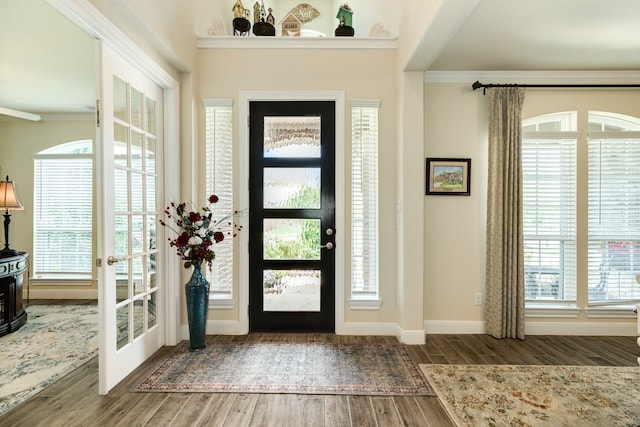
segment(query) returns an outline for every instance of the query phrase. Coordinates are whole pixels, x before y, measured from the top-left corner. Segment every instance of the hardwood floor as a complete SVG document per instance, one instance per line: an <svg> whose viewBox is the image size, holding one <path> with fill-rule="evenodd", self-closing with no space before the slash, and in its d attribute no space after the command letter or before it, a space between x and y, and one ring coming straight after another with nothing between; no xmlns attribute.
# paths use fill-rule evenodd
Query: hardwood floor
<svg viewBox="0 0 640 427"><path fill-rule="evenodd" d="M162 349L114 389L106 396L98 396L98 363L96 358L0 418L0 426L10 426L227 426L453 426L437 397L358 396L312 395L169 393L133 393L128 391L172 349L167 347ZM437 364L517 364L637 366L636 358L640 352L635 337L529 336L524 340L498 340L485 335L428 335L426 345L410 346L412 356L418 363ZM246 336L214 336L213 340L280 340L302 342L314 341L343 342L396 342L395 338L387 337L338 336L331 334L263 334L253 333Z"/></svg>

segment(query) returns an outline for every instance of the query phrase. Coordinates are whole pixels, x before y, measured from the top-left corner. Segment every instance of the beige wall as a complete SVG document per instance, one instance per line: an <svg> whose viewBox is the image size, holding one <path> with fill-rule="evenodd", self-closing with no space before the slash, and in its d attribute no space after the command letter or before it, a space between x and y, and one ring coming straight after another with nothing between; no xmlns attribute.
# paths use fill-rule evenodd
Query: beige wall
<svg viewBox="0 0 640 427"><path fill-rule="evenodd" d="M474 305L475 293L484 293L485 266L486 189L488 158L486 97L479 91L473 92L469 83L426 83L425 88L425 157L467 157L472 159L471 197L425 196L425 288L424 299L426 323L436 328L440 325L459 325L471 332L481 329L484 318L483 306ZM565 90L530 90L526 92L523 108L523 118L564 111L606 111L640 117L640 106L636 92L596 90L587 91ZM634 318L589 318L583 310L577 317L567 318L552 317L546 318L527 317L527 328L534 331L548 323L567 333L589 331L589 325L601 324L597 329L591 329L593 333L607 333L607 324L616 323L611 331L634 331ZM586 295L578 295L578 307L587 307ZM586 185L586 171L579 172L579 185ZM585 134L578 149L585 155ZM587 218L579 219L584 236ZM579 282L587 277L578 277Z"/></svg>
<svg viewBox="0 0 640 427"><path fill-rule="evenodd" d="M380 223L381 231L380 258L382 266L380 274L382 306L379 311L353 312L347 309L346 321L396 322L395 292L396 268L395 202L396 198L396 111L397 107L395 67L396 56L394 50L375 50L367 51L345 50L250 50L202 49L200 55L198 91L201 97L198 101L203 116L202 99L232 99L234 111L234 144L238 145L238 126L244 125L244 121L238 118L239 91L344 91L346 104L345 119L346 130L351 127L350 104L351 99L380 99ZM345 136L346 145L345 152L336 154L344 157L346 168L349 169L351 136L348 129ZM219 311L214 314L215 318L236 315ZM348 185L345 191L347 213L350 205ZM204 132L202 124L199 128L199 140L204 142ZM347 243L350 230L336 230L340 233L345 233ZM199 149L200 156L205 157L202 142ZM345 173L348 183L350 176L348 169ZM348 269L350 258L348 254L346 262ZM345 224L350 224L347 217Z"/></svg>
<svg viewBox="0 0 640 427"><path fill-rule="evenodd" d="M24 120L6 120L0 121L0 172L3 177L8 174L15 183L20 201L25 210L12 213L10 240L11 248L33 254L33 210L34 178L33 155L43 150L63 143L80 140L95 140L95 127L93 119L93 115L89 114L85 120L74 119L74 121L60 120L61 114L54 120L47 120L46 114L41 122L32 122ZM47 285L47 292L55 290L67 289L80 290L93 290L94 294L97 287L94 282L91 286L76 286L70 287L66 285L56 286ZM31 288L32 292L31 297L38 297L38 285L34 282ZM52 298L51 294L47 294L46 298ZM1 239L4 246L4 234Z"/></svg>

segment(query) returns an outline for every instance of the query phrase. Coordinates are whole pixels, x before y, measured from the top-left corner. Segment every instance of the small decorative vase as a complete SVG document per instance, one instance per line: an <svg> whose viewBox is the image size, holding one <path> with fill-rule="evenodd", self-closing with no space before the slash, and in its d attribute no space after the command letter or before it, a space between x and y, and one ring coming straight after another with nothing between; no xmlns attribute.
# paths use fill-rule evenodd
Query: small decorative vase
<svg viewBox="0 0 640 427"><path fill-rule="evenodd" d="M208 309L209 283L202 273L201 262L194 266L191 278L185 286L188 321L190 340L190 351L198 351L205 347L206 324Z"/></svg>

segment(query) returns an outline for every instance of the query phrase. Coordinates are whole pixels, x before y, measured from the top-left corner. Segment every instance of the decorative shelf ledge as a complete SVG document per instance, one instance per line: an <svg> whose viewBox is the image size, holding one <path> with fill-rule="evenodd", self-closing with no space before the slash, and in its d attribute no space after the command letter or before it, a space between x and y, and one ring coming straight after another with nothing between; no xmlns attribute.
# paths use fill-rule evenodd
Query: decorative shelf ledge
<svg viewBox="0 0 640 427"><path fill-rule="evenodd" d="M397 38L368 38L346 37L269 37L247 36L202 36L197 38L197 44L198 48L207 49L314 49L397 49Z"/></svg>

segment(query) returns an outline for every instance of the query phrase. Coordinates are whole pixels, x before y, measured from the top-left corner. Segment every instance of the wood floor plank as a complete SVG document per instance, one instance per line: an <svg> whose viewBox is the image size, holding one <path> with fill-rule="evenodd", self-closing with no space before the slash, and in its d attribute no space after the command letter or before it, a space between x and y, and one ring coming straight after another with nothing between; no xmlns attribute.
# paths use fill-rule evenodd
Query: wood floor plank
<svg viewBox="0 0 640 427"><path fill-rule="evenodd" d="M171 393L160 408L147 420L145 426L154 427L169 427L174 425L174 419L184 406L189 397L189 395L185 393Z"/></svg>
<svg viewBox="0 0 640 427"><path fill-rule="evenodd" d="M425 415L420 408L414 396L396 396L394 400L403 426L423 426L427 425L427 421Z"/></svg>
<svg viewBox="0 0 640 427"><path fill-rule="evenodd" d="M340 395L329 395L325 396L325 404L324 425L327 427L342 427L351 425L348 397Z"/></svg>
<svg viewBox="0 0 640 427"><path fill-rule="evenodd" d="M254 394L239 394L236 395L232 405L227 414L225 420L225 424L231 426L247 426L250 424L258 398L258 395Z"/></svg>
<svg viewBox="0 0 640 427"><path fill-rule="evenodd" d="M376 420L378 426L394 427L403 425L402 421L398 413L398 410L392 397L371 397L370 400Z"/></svg>
<svg viewBox="0 0 640 427"><path fill-rule="evenodd" d="M372 405L368 396L348 396L351 422L351 426L356 427L363 427L376 426L376 419L372 409Z"/></svg>

